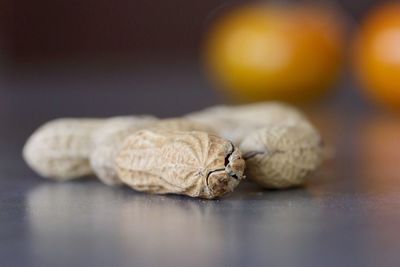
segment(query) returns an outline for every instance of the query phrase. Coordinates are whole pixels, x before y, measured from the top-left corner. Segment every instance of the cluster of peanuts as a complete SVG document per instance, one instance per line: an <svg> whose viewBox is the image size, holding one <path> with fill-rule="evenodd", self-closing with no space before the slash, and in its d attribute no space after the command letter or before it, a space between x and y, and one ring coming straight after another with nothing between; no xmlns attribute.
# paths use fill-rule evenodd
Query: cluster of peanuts
<svg viewBox="0 0 400 267"><path fill-rule="evenodd" d="M319 133L301 112L293 107L278 102L267 102L237 106L217 106L189 114L180 118L160 119L148 115L114 117L106 119L72 118L64 118L51 121L38 128L27 141L23 150L23 156L28 165L41 176L60 181L65 181L95 174L105 184L111 186L126 185L138 191L162 194L171 193L209 199L213 199L233 191L245 177L266 188L283 189L302 185L321 163L322 155L321 139Z"/></svg>

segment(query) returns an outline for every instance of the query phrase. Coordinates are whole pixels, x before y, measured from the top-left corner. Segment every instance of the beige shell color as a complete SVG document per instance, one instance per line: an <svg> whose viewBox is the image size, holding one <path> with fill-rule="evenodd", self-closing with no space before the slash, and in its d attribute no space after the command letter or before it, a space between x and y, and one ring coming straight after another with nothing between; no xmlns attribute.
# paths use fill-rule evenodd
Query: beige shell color
<svg viewBox="0 0 400 267"><path fill-rule="evenodd" d="M92 171L88 159L91 148L91 134L101 125L103 120L97 119L85 119L63 118L50 121L38 128L28 139L23 149L23 158L32 169L43 177L61 181L72 179L92 174Z"/></svg>
<svg viewBox="0 0 400 267"><path fill-rule="evenodd" d="M97 177L104 183L111 186L122 184L115 170L114 159L122 145L124 140L130 135L140 130L144 129L173 130L190 131L194 130L201 131L212 131L206 126L199 123L190 121L186 119L176 118L160 120L150 116L129 116L125 117L117 117L108 119L103 126L96 130L93 136L93 150L90 155L90 163Z"/></svg>
<svg viewBox="0 0 400 267"><path fill-rule="evenodd" d="M157 130L178 131L202 131L210 133L215 133L215 132L211 126L210 128L207 124L190 120L186 118L168 118L170 119L165 119L157 121L153 126L149 128L152 130Z"/></svg>
<svg viewBox="0 0 400 267"><path fill-rule="evenodd" d="M181 194L193 197L198 197L210 199L218 197L232 191L244 177L243 175L245 164L238 149L229 141L220 137L205 132L193 131L172 131L142 130L128 137L116 158L116 168L120 179L135 190L161 194L170 193Z"/></svg>
<svg viewBox="0 0 400 267"><path fill-rule="evenodd" d="M267 188L275 188L280 189L298 186L303 184L312 172L315 171L321 162L322 157L321 140L317 132L311 128L300 125L296 126L288 126L283 124L275 126L258 129L246 136L240 145L240 148L245 158L247 167L246 172L250 179Z"/></svg>
<svg viewBox="0 0 400 267"><path fill-rule="evenodd" d="M320 165L322 157L321 139L317 131L302 112L289 105L277 102L265 102L236 106L217 106L187 115L189 119L209 125L220 135L234 142L246 156L246 171L250 179L267 188L286 188L301 185Z"/></svg>
<svg viewBox="0 0 400 267"><path fill-rule="evenodd" d="M256 129L271 125L272 126L277 124L296 125L300 123L309 124L304 114L297 109L289 105L277 102L264 102L258 103L235 106L216 106L204 109L204 110L188 114L186 117L191 120L202 123L208 126L221 136L230 140L236 144L239 144L247 134Z"/></svg>
<svg viewBox="0 0 400 267"><path fill-rule="evenodd" d="M123 116L119 117L113 117L105 120L104 124L95 131L92 136L92 150L90 154L90 164L95 174L104 184L112 186L122 184L117 175L114 166L114 159L125 138L136 131L152 126L157 120L155 117L149 116Z"/></svg>

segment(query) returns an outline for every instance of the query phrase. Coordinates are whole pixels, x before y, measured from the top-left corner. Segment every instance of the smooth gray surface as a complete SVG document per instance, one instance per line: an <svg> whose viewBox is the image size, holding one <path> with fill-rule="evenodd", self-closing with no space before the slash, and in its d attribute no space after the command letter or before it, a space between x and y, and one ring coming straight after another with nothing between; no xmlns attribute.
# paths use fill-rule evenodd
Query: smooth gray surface
<svg viewBox="0 0 400 267"><path fill-rule="evenodd" d="M398 119L366 112L366 107L354 100L354 96L345 94L326 106L310 112L313 120L323 132L331 157L305 188L282 191L267 191L245 182L231 195L216 201L208 201L176 196L160 196L137 193L127 188L109 188L90 178L69 183L56 183L42 179L29 170L20 157L21 146L29 133L41 123L51 118L61 116L100 116L135 113L148 113L152 111L159 116L176 116L220 101L204 82L198 71L183 64L173 68L166 66L144 69L103 70L83 75L73 72L47 70L18 72L4 80L0 96L1 119L4 123L0 135L0 266L246 266L400 266L400 151L400 124Z"/></svg>

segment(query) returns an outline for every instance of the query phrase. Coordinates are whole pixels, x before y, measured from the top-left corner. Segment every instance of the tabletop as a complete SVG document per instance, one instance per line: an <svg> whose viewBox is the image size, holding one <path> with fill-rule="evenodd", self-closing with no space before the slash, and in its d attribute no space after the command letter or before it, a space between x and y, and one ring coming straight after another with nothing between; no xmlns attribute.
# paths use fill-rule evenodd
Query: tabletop
<svg viewBox="0 0 400 267"><path fill-rule="evenodd" d="M351 83L344 82L337 94L319 106L306 111L314 123L321 131L329 151L327 160L305 187L282 191L264 190L249 182L242 183L234 193L218 200L210 201L172 195L152 195L136 192L126 187L111 188L99 183L94 177L65 183L58 183L43 179L31 171L21 159L21 148L31 132L42 123L52 118L77 116L100 117L128 114L152 114L162 117L176 116L224 101L223 97L211 89L195 64L182 62L114 67L70 66L66 67L42 66L15 70L3 75L0 84L0 117L2 124L0 135L0 266L250 266L400 266L400 174L400 120L394 116L379 112L359 99Z"/></svg>

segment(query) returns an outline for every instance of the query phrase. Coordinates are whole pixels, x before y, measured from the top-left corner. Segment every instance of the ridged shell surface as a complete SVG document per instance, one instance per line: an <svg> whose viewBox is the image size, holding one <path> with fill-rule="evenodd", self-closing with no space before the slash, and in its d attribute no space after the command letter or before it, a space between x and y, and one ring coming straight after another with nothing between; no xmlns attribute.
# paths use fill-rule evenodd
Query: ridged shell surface
<svg viewBox="0 0 400 267"><path fill-rule="evenodd" d="M130 135L140 130L148 128L158 130L203 131L211 130L205 125L185 119L177 118L158 120L154 117L150 116L129 116L125 117L117 117L108 119L93 135L93 150L90 155L90 163L97 177L104 183L111 186L122 184L115 170L114 159L125 139Z"/></svg>
<svg viewBox="0 0 400 267"><path fill-rule="evenodd" d="M142 130L128 137L116 158L116 167L119 177L123 182L136 190L162 194L167 193L183 194L188 196L212 199L233 191L243 177L245 164L238 149L229 141L220 137L204 132L194 131L178 131Z"/></svg>
<svg viewBox="0 0 400 267"><path fill-rule="evenodd" d="M149 116L129 116L113 117L105 120L104 124L93 133L92 140L92 150L90 154L90 163L94 172L99 179L101 181L105 184L112 186L122 184L117 175L114 164L114 159L123 142L127 136L139 130L152 126L157 120L155 117Z"/></svg>
<svg viewBox="0 0 400 267"><path fill-rule="evenodd" d="M242 143L240 144L240 148L245 158L247 167L246 172L250 179L267 188L287 188L302 185L310 174L315 171L321 162L322 154L321 139L318 133L311 128L299 125L297 126L277 125L277 126L261 128L246 136Z"/></svg>

